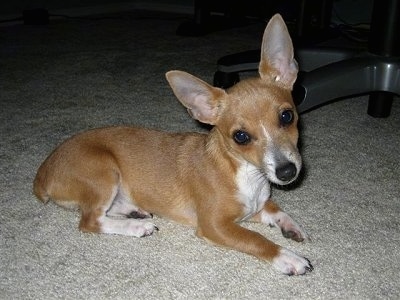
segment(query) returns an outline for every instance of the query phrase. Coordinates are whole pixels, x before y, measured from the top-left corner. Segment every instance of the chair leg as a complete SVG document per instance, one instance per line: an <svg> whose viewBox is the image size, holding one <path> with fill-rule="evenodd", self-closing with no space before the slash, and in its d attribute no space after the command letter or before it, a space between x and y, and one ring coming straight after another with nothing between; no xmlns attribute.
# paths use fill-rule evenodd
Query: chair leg
<svg viewBox="0 0 400 300"><path fill-rule="evenodd" d="M392 104L394 95L393 93L385 92L371 92L369 98L368 109L367 113L373 117L378 118L384 118L389 116L391 111Z"/></svg>
<svg viewBox="0 0 400 300"><path fill-rule="evenodd" d="M306 73L304 77L300 76L297 82L294 95L297 106L299 112L303 112L336 99L343 98L347 98L353 95L372 93L370 104L369 113L373 116L387 116L390 112L392 94L400 95L400 58L385 58L367 55L364 57L358 57L334 63L314 70Z"/></svg>

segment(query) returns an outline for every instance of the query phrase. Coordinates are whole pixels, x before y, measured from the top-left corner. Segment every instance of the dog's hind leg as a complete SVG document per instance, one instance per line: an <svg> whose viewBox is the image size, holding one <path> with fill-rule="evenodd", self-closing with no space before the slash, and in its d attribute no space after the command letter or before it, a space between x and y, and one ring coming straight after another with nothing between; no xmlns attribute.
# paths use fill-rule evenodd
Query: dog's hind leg
<svg viewBox="0 0 400 300"><path fill-rule="evenodd" d="M152 234L158 228L153 224L142 220L138 220L130 218L124 219L117 219L111 218L106 216L103 210L100 208L93 211L82 211L82 217L80 223L80 229L85 232L93 232L109 234L115 234L131 236L138 237L148 236Z"/></svg>
<svg viewBox="0 0 400 300"><path fill-rule="evenodd" d="M109 198L106 205L81 207L82 213L80 224L80 229L85 232L93 232L124 235L137 237L141 237L151 235L157 228L153 223L142 220L137 220L132 218L133 212L137 212L141 217L151 215L146 212L144 212L132 204L129 204L126 199L122 197L118 187L116 187ZM96 193L90 192L90 197L96 197ZM101 203L101 201L96 201L97 203ZM89 201L86 203L94 203ZM126 218L121 218L122 216Z"/></svg>
<svg viewBox="0 0 400 300"><path fill-rule="evenodd" d="M110 208L107 210L106 215L109 217L114 217L131 218L138 219L153 218L152 214L147 212L133 204L131 200L126 194L121 187L119 187L115 197Z"/></svg>

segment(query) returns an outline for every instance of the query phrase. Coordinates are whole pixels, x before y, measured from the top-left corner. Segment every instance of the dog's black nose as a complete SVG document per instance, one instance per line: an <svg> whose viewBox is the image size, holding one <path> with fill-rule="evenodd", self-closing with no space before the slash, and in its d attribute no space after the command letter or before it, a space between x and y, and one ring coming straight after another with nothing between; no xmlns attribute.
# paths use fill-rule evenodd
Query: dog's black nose
<svg viewBox="0 0 400 300"><path fill-rule="evenodd" d="M280 180L284 182L285 182L289 181L295 177L297 173L297 169L294 163L289 162L279 166L276 170L276 177Z"/></svg>

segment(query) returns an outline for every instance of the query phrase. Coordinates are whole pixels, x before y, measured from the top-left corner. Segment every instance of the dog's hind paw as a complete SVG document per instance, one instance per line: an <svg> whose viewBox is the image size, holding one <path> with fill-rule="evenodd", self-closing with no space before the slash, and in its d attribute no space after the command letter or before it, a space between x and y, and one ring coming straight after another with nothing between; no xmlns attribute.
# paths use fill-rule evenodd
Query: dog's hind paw
<svg viewBox="0 0 400 300"><path fill-rule="evenodd" d="M154 232L159 230L157 226L152 223L148 222L141 222L141 225L135 225L131 228L129 229L133 230L131 232L133 236L140 237L144 237L152 235Z"/></svg>
<svg viewBox="0 0 400 300"><path fill-rule="evenodd" d="M148 236L154 233L154 231L158 231L158 227L152 223L147 221L129 218L125 219L116 219L105 217L101 219L101 233L116 234L138 237L143 237Z"/></svg>
<svg viewBox="0 0 400 300"><path fill-rule="evenodd" d="M281 272L287 275L302 275L307 273L313 271L313 267L308 259L300 256L289 250L282 247L278 256L274 258L272 263L275 268Z"/></svg>

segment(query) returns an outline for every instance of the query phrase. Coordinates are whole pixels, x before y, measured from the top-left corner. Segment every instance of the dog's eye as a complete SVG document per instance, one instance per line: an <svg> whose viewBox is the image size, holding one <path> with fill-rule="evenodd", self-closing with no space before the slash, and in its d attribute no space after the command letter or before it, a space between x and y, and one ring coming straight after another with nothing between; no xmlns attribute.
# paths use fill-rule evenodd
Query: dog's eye
<svg viewBox="0 0 400 300"><path fill-rule="evenodd" d="M236 143L240 145L244 145L248 144L251 140L251 136L246 132L241 130L239 130L234 133L233 138Z"/></svg>
<svg viewBox="0 0 400 300"><path fill-rule="evenodd" d="M282 126L287 126L294 122L294 112L292 110L286 109L288 110L283 110L280 114L280 122Z"/></svg>

